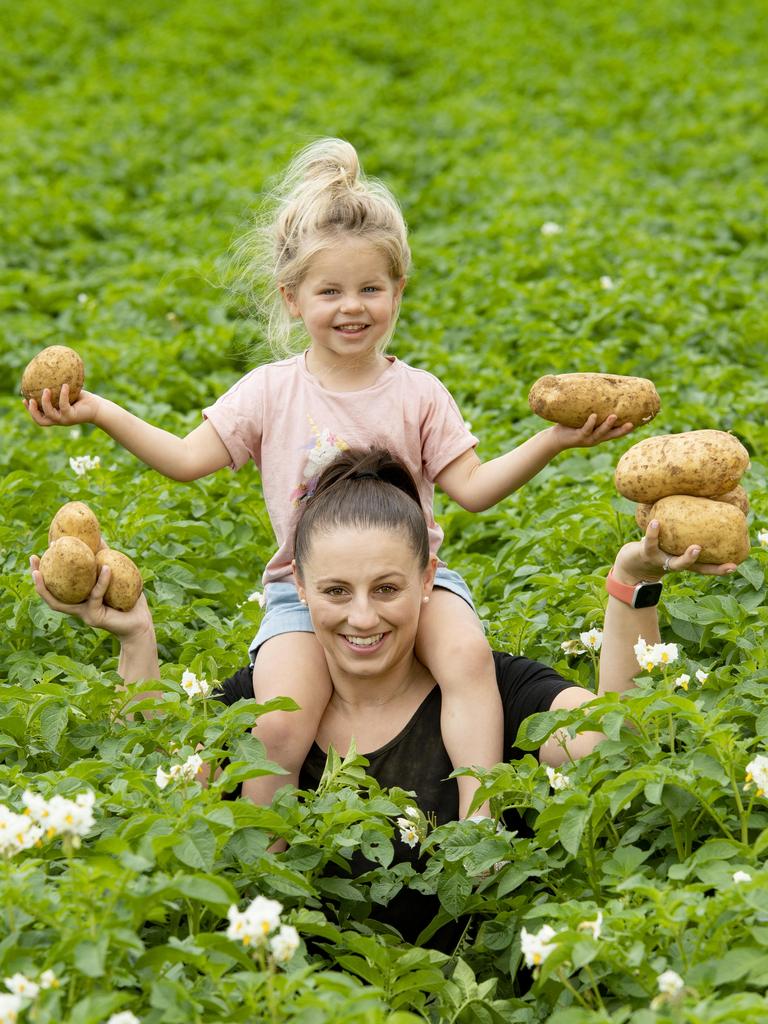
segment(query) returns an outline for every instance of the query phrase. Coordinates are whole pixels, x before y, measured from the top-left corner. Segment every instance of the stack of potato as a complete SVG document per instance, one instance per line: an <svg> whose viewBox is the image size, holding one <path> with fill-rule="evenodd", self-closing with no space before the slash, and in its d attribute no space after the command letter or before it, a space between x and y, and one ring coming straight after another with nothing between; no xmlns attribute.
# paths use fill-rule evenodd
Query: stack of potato
<svg viewBox="0 0 768 1024"><path fill-rule="evenodd" d="M69 502L61 507L52 520L49 530L49 546L40 561L40 568L46 587L58 600L68 604L78 604L86 600L94 586L102 566L109 565L111 576L103 602L116 610L127 611L133 608L141 593L143 584L139 570L129 557L104 545L98 519L84 502Z"/></svg>
<svg viewBox="0 0 768 1024"><path fill-rule="evenodd" d="M639 504L636 513L637 524L644 530L651 519L659 520L659 542L662 549L673 555L682 554L692 543L702 545L697 562L719 564L730 562L738 564L748 557L750 546L746 517L749 507L747 496L739 482L749 463L749 453L734 435L718 430L706 429L648 438L631 447L620 459L615 472L616 487L622 495Z"/></svg>

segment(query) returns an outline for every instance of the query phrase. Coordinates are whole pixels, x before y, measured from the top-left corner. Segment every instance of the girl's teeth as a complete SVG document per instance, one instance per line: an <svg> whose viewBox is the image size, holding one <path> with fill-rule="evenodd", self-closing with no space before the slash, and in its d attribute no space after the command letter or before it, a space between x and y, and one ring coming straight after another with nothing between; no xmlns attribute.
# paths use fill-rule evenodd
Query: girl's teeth
<svg viewBox="0 0 768 1024"><path fill-rule="evenodd" d="M379 642L384 634L378 634L376 635L367 637L351 636L346 636L346 640L356 646L371 646Z"/></svg>

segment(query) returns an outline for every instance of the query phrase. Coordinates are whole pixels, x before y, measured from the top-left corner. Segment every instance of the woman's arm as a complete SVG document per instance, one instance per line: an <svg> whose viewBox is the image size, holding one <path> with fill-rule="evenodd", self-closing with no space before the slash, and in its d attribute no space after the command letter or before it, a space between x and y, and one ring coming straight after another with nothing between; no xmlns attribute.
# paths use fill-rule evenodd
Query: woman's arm
<svg viewBox="0 0 768 1024"><path fill-rule="evenodd" d="M102 568L94 588L86 601L76 605L66 604L57 600L46 587L39 569L40 559L34 555L30 559L31 574L36 591L49 607L56 611L75 616L94 628L103 629L116 635L120 641L121 649L118 671L125 683L159 678L159 666L153 621L145 596L141 594L134 608L125 613L111 608L102 602L111 576L108 565ZM147 691L142 697L156 694Z"/></svg>
<svg viewBox="0 0 768 1024"><path fill-rule="evenodd" d="M183 438L149 424L111 401L83 390L75 403L69 404L68 385L62 387L58 410L52 405L49 390L42 392L40 408L34 400L24 401L31 418L40 426L67 426L87 422L93 423L148 465L169 478L180 481L190 481L210 474L230 464L231 460L228 450L212 425L206 420Z"/></svg>
<svg viewBox="0 0 768 1024"><path fill-rule="evenodd" d="M633 648L640 637L650 644L658 643L660 638L656 607L637 609L609 595L607 602L600 657L599 696L609 692L623 693L634 687L634 678L642 672ZM626 544L620 549L613 566L614 577L620 582L633 586L640 582L655 582L661 580L666 572L687 570L704 575L727 575L737 568L732 562L720 565L696 564L700 548L694 545L679 556L668 556L658 545L659 523L654 520L649 523L645 536L641 541ZM603 737L600 733L588 732L567 741L567 754L556 735L542 745L539 753L541 762L556 767L567 761L591 753ZM556 696L550 710L573 709L595 698L591 692L580 687L570 687Z"/></svg>
<svg viewBox="0 0 768 1024"><path fill-rule="evenodd" d="M542 430L510 452L484 463L479 458L472 448L454 460L437 475L436 482L451 498L470 512L479 512L490 508L534 477L557 455L568 448L587 447L623 436L633 429L631 422L616 426L616 416L612 414L602 423L598 425L596 415L592 414L581 428L569 428L557 425Z"/></svg>

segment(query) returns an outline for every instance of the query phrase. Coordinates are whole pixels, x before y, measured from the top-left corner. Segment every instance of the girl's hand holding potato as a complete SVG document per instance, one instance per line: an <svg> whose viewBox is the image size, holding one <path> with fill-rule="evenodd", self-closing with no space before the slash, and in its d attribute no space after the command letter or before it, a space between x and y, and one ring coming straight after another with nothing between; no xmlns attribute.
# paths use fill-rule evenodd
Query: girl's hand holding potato
<svg viewBox="0 0 768 1024"><path fill-rule="evenodd" d="M634 429L633 423L629 422L619 424L616 414L609 414L602 422L598 422L598 414L592 413L581 427L569 427L558 423L549 429L553 437L561 450L583 447L591 447L606 441L616 439L624 436Z"/></svg>
<svg viewBox="0 0 768 1024"><path fill-rule="evenodd" d="M50 389L46 388L42 393L39 404L34 398L24 400L25 407L34 421L40 426L71 426L95 421L100 400L98 396L85 390L81 390L75 403L69 403L69 385L65 383L61 389L58 408L53 404Z"/></svg>

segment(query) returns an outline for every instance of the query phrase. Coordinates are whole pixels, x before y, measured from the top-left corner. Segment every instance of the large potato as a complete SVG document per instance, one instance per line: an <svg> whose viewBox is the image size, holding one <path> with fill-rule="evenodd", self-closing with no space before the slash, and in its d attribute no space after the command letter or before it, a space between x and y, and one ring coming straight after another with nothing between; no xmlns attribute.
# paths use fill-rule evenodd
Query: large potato
<svg viewBox="0 0 768 1024"><path fill-rule="evenodd" d="M31 360L25 369L22 377L21 390L25 398L29 400L34 398L39 407L43 390L49 388L51 392L51 403L58 409L61 388L65 382L69 384L69 402L75 402L84 384L84 365L78 353L66 346L53 345L46 348Z"/></svg>
<svg viewBox="0 0 768 1024"><path fill-rule="evenodd" d="M686 495L674 495L665 497L655 502L651 510L651 517L659 520L659 545L665 551L674 555L682 554L691 544L701 544L701 552L696 562L721 564L727 562L740 563L748 557L750 546L746 518L741 510L733 505L705 498Z"/></svg>
<svg viewBox="0 0 768 1024"><path fill-rule="evenodd" d="M620 458L615 473L615 484L621 494L633 501L651 503L670 495L691 495L703 497L722 494L735 488L749 463L748 451L733 435L717 430L698 430L685 433L651 437L636 443Z"/></svg>
<svg viewBox="0 0 768 1024"><path fill-rule="evenodd" d="M105 565L109 566L111 573L111 578L104 597L104 603L113 608L123 611L127 611L133 608L141 593L143 584L139 570L130 558L122 553L108 548L103 548L97 553L96 558L99 569Z"/></svg>
<svg viewBox="0 0 768 1024"><path fill-rule="evenodd" d="M592 413L596 413L598 424L614 413L618 423L632 422L635 426L650 421L660 410L660 400L654 384L649 379L600 373L570 373L545 376L536 381L529 392L528 401L533 412L544 419L570 427L581 427Z"/></svg>
<svg viewBox="0 0 768 1024"><path fill-rule="evenodd" d="M711 497L712 500L729 504L740 509L745 516L749 511L749 502L746 493L742 487L737 485L734 489L716 497ZM635 518L638 525L643 532L646 531L648 523L652 517L651 514L653 506L648 503L642 503L637 506L635 513Z"/></svg>
<svg viewBox="0 0 768 1024"><path fill-rule="evenodd" d="M77 604L85 601L94 586L97 578L97 565L96 558L90 547L81 540L75 537L64 536L53 542L43 555L40 562L40 570L46 586L56 599L69 604Z"/></svg>
<svg viewBox="0 0 768 1024"><path fill-rule="evenodd" d="M96 516L84 502L68 502L60 508L54 517L50 525L48 538L50 544L63 536L72 536L78 538L88 545L95 554L99 550L101 543L100 525Z"/></svg>

